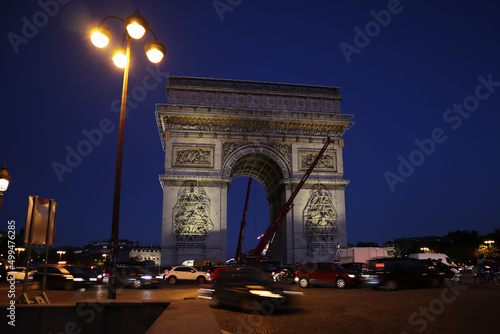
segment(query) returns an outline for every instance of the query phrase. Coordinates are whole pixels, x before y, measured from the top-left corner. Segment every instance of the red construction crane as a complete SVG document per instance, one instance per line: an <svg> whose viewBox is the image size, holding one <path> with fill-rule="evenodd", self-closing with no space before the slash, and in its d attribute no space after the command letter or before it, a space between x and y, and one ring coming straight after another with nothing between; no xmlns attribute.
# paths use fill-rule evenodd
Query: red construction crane
<svg viewBox="0 0 500 334"><path fill-rule="evenodd" d="M244 233L245 228L246 224L246 217L248 206L250 192L252 180L250 176L248 183L246 198L244 209L243 216L241 223L236 254L235 258L236 262L240 263L241 262L242 252L242 248Z"/></svg>
<svg viewBox="0 0 500 334"><path fill-rule="evenodd" d="M280 210L273 222L269 226L267 230L252 253L248 254L246 259L242 259L241 262L252 263L259 263L266 260L269 260L268 253L271 247L278 228L284 218L293 206L293 201L305 182L306 182L311 173L329 145L335 140L330 137L328 137L326 142L295 189L290 197ZM241 230L240 232L240 238L242 235ZM248 194L247 196L247 202L248 200Z"/></svg>

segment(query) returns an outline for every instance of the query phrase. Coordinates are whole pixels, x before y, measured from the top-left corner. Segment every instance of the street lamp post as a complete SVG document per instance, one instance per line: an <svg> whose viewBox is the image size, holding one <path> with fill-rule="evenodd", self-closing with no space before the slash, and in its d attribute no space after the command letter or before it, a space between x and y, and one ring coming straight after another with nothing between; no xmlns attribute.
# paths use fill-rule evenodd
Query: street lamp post
<svg viewBox="0 0 500 334"><path fill-rule="evenodd" d="M66 254L66 251L60 250L56 252L58 253L60 257L59 261L61 261L61 258L63 254Z"/></svg>
<svg viewBox="0 0 500 334"><path fill-rule="evenodd" d="M488 250L490 250L495 242L494 240L487 240L483 242L487 245Z"/></svg>
<svg viewBox="0 0 500 334"><path fill-rule="evenodd" d="M111 38L111 30L104 26L104 22L109 19L117 19L121 21L125 24L125 31L121 47L114 49L112 55L113 61L117 67L124 69L121 106L119 127L118 142L115 176L115 181L113 207L111 239L111 252L110 260L112 270L108 285L108 299L116 299L116 269L118 254L118 245L119 217L122 165L123 149L123 140L127 93L130 59L130 47L132 39L139 39L149 30L153 35L156 41L146 43L145 48L146 55L151 62L155 63L159 63L165 55L166 50L164 46L158 42L155 34L148 26L148 21L140 15L137 9L134 14L129 16L124 20L115 16L109 16L103 19L100 25L95 25L91 27L90 31L92 43L99 48L104 48L108 43ZM123 45L126 38L127 42L126 49Z"/></svg>
<svg viewBox="0 0 500 334"><path fill-rule="evenodd" d="M20 258L20 253L23 251L25 251L25 248L23 247L17 247L13 249L18 252L18 254L17 261L20 262L19 260Z"/></svg>
<svg viewBox="0 0 500 334"><path fill-rule="evenodd" d="M7 171L7 168L5 164L4 164L0 171L0 210L1 208L3 198L3 194L8 188L11 177Z"/></svg>

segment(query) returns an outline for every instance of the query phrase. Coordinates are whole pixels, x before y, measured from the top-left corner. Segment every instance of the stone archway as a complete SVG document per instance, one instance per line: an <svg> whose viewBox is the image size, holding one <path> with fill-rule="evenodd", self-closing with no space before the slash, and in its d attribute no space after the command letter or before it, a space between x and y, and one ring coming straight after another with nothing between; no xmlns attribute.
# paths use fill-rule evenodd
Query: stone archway
<svg viewBox="0 0 500 334"><path fill-rule="evenodd" d="M259 181L263 186L268 197L274 194L284 180L289 178L291 173L289 163L283 155L271 145L254 143L250 144L244 143L238 144L231 142L226 144L226 152L227 156L222 167L222 175L227 178L233 179L239 176L246 176L251 177Z"/></svg>
<svg viewBox="0 0 500 334"><path fill-rule="evenodd" d="M352 124L353 116L341 114L339 88L198 78L170 77L167 87L168 105L157 105L156 117L165 154L165 173L159 177L164 192L162 231L162 264L178 264L187 259L226 259L227 229L227 193L231 180L239 176L249 176L259 181L265 189L273 218L289 197L328 136L336 139L294 201L294 206L282 223L274 241L272 254L284 263L329 259L336 243L346 246L346 233L344 189L348 182L343 177L343 135ZM315 212L311 198L318 183L328 191L331 210ZM335 212L335 220L328 220L336 234L330 238L310 236L315 230L325 234L325 228L320 226L326 220L314 218L325 212Z"/></svg>

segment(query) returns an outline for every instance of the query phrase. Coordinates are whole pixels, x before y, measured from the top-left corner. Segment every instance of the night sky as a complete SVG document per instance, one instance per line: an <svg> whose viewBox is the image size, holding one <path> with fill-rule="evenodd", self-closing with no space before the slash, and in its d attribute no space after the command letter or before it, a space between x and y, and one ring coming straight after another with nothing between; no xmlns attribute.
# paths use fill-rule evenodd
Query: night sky
<svg viewBox="0 0 500 334"><path fill-rule="evenodd" d="M156 103L166 103L167 75L319 85L341 87L343 113L355 115L355 125L345 134L344 173L350 183L346 188L347 232L348 242L373 241L380 244L393 238L437 235L441 236L458 229L489 233L500 227L498 212L500 201L499 153L500 141L500 4L493 1L251 1L247 0L147 1L2 1L2 10L0 154L0 164L6 164L12 179L0 212L0 230L7 230L7 222L14 219L17 231L25 226L28 195L55 199L58 203L56 246L83 246L84 242L110 239L119 112L123 73L113 65L110 56L111 48L97 49L89 42L88 27L111 15L124 18L138 9L167 50L166 58L157 66L149 63L144 53L144 43L154 40L151 34L133 43L129 87L129 112L126 120L119 238L139 241L145 245L161 243L162 192L158 176L163 173L164 158L154 114ZM262 187L255 181L248 213L245 249L251 249L267 224L267 208ZM246 192L247 178L233 180L228 198L229 256L234 252ZM106 21L113 33L112 46L118 46L122 41L123 25L118 21Z"/></svg>

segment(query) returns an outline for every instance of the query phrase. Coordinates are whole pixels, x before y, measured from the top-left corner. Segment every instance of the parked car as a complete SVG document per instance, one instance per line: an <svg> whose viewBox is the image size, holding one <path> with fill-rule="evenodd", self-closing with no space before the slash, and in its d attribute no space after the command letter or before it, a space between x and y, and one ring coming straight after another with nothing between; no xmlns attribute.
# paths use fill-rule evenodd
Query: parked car
<svg viewBox="0 0 500 334"><path fill-rule="evenodd" d="M227 275L216 280L210 288L202 288L198 291L202 294L199 297L210 300L210 306L215 307L238 307L248 312L261 311L265 308L266 315L273 313L276 308L284 304L290 304L295 296L301 293L284 290L282 285L275 283L270 275L259 270L238 270L234 269L227 272Z"/></svg>
<svg viewBox="0 0 500 334"><path fill-rule="evenodd" d="M376 288L384 288L387 290L395 290L401 287L420 287L425 286L436 287L442 285L445 278L445 273L437 269L428 261L409 258L379 258L381 259L370 260L369 264L370 276L366 283Z"/></svg>
<svg viewBox="0 0 500 334"><path fill-rule="evenodd" d="M361 274L354 271L350 271L335 263L325 263L308 263L301 265L295 274L295 280L302 288L306 288L312 285L331 285L341 289L360 284L362 282L362 278Z"/></svg>
<svg viewBox="0 0 500 334"><path fill-rule="evenodd" d="M206 282L207 278L206 272L191 266L177 266L165 272L164 279L167 282L171 284L175 284L179 281L195 281L201 284Z"/></svg>
<svg viewBox="0 0 500 334"><path fill-rule="evenodd" d="M118 284L124 287L142 288L147 287L157 287L161 284L161 280L159 279L153 274L147 271L142 268L134 266L123 266L121 267L117 267L117 278Z"/></svg>
<svg viewBox="0 0 500 334"><path fill-rule="evenodd" d="M63 267L60 267L56 265L47 265L46 282L45 287L48 289L59 289L70 290L74 289L74 277L68 270ZM32 289L40 289L42 285L44 273L44 266L39 266L33 274L32 282L31 285Z"/></svg>

